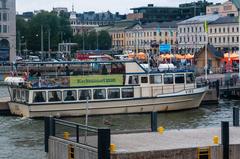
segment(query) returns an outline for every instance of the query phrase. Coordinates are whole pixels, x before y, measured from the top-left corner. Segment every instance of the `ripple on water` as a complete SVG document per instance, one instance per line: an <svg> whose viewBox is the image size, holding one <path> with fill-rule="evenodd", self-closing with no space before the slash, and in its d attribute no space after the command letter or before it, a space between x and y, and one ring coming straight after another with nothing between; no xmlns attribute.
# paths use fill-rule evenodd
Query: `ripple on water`
<svg viewBox="0 0 240 159"><path fill-rule="evenodd" d="M44 145L43 141L44 137L43 122L42 120L34 120L26 118L12 117L4 117L0 116L0 148L0 158L13 159L42 159L47 158L44 149ZM240 108L240 101L227 101L221 100L219 105L203 106L198 109L188 110L175 112L163 113L158 113L158 125L163 126L167 129L185 129L194 128L215 127L220 126L221 121L232 121L232 108L235 106ZM113 130L136 129L141 129L150 128L150 114L132 114L130 115L115 115L99 116L89 117L89 125L95 126L102 127L102 126L109 127ZM86 119L83 117L81 118L68 118L67 120L73 121L84 124ZM0 88L0 97L4 96L3 91L7 92L6 88Z"/></svg>

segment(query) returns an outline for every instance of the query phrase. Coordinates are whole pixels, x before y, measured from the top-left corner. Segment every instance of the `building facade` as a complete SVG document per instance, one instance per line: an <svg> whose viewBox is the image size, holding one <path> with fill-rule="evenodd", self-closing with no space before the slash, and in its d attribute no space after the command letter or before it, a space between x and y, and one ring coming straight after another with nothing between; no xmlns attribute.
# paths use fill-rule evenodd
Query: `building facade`
<svg viewBox="0 0 240 159"><path fill-rule="evenodd" d="M16 58L16 15L15 0L0 0L0 62L11 62L15 60Z"/></svg>
<svg viewBox="0 0 240 159"><path fill-rule="evenodd" d="M148 6L134 8L130 9L133 10L133 13L128 14L127 18L130 20L139 20L142 22L162 22L179 20L183 20L188 19L195 16L200 15L205 15L206 13L206 6L214 4L206 1L199 1L197 2L196 2L180 4L179 7L159 7L155 6L152 4L148 4Z"/></svg>
<svg viewBox="0 0 240 159"><path fill-rule="evenodd" d="M170 44L172 47L172 52L176 51L177 41L177 22L169 22L157 23L159 22L148 23L142 24L136 21L134 21L136 22L129 25L125 25L125 27L116 26L108 30L112 38L113 50L122 51L144 52L152 52L156 53L159 52L159 45L164 44ZM156 45L156 47L153 46Z"/></svg>
<svg viewBox="0 0 240 159"><path fill-rule="evenodd" d="M125 18L125 16L123 15L121 15L117 12L114 14L108 11L106 12L96 13L92 11L88 12L80 13L76 13L73 8L73 10L70 14L70 23L73 30L73 33L74 35L84 33L82 32L87 32L97 27L107 26L110 25L114 25L114 23L121 20Z"/></svg>
<svg viewBox="0 0 240 159"><path fill-rule="evenodd" d="M219 14L223 16L227 16L231 15L234 16L238 16L238 12L237 7L230 1L228 1L222 4L219 4L207 6L206 10L207 12L207 14Z"/></svg>
<svg viewBox="0 0 240 159"><path fill-rule="evenodd" d="M239 46L239 28L238 17L226 16L225 17L221 17L215 21L209 23L209 43L219 50L227 51L230 50L238 50Z"/></svg>
<svg viewBox="0 0 240 159"><path fill-rule="evenodd" d="M207 39L207 35L205 32L204 26L204 22L207 21L208 23L212 22L216 20L221 17L218 15L205 15L203 16L197 16L178 23L178 46L179 52L184 53L194 53L198 52L201 48L203 48L206 43L208 42Z"/></svg>

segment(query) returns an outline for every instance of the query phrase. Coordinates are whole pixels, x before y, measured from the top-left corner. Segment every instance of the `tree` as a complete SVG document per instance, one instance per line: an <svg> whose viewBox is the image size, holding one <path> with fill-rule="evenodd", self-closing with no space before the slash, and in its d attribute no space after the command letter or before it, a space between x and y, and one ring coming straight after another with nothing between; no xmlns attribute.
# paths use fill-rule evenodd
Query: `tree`
<svg viewBox="0 0 240 159"><path fill-rule="evenodd" d="M107 31L101 31L97 33L95 30L93 30L89 32L85 32L79 35L75 35L73 38L73 42L78 44L78 46L77 48L81 50L85 49L86 50L97 50L95 49L103 50L107 50L111 49L112 43L111 37ZM84 40L84 49L83 46L83 38Z"/></svg>
<svg viewBox="0 0 240 159"><path fill-rule="evenodd" d="M26 38L28 34L28 30L29 26L28 27L28 22L26 21L21 17L17 16L16 19L16 23L17 27L16 32L17 30L17 38L16 42L17 50L19 50L19 45L20 41L18 40L21 40L21 44L22 43L27 41ZM25 47L27 47L26 45Z"/></svg>
<svg viewBox="0 0 240 159"><path fill-rule="evenodd" d="M58 43L65 41L66 42L70 42L72 37L72 32L68 18L68 16L64 14L60 14L59 17L56 13L52 12L42 12L38 14L33 16L31 20L23 22L25 21L22 19L17 18L17 30L20 30L21 34L25 37L28 44L28 49L34 51L40 51L41 49L41 26L43 29L43 33L44 41L43 46L44 44L44 51L49 51L48 48L48 34L50 31L51 37L51 50L58 50ZM28 27L27 28L26 30L24 26Z"/></svg>
<svg viewBox="0 0 240 159"><path fill-rule="evenodd" d="M109 33L107 31L103 30L103 31L98 32L99 49L102 50L107 50L111 49L112 45L112 42L111 37Z"/></svg>

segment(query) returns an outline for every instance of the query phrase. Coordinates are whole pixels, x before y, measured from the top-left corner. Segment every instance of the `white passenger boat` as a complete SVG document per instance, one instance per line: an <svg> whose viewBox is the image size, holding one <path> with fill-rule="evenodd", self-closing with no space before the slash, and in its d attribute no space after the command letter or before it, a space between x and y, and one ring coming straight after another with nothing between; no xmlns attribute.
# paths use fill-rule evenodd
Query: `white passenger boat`
<svg viewBox="0 0 240 159"><path fill-rule="evenodd" d="M21 64L30 75L25 82L16 84L9 82L9 88L11 99L9 106L12 114L29 117L60 116L83 116L86 112L86 108L88 105L88 113L91 115L108 114L135 113L170 111L198 108L205 94L206 87L202 87L198 88L195 82L194 74L188 71L170 72L153 72L145 70L138 62L132 61L108 61L104 62L71 62L57 63L57 68L53 68L56 63L52 64L51 69L56 70L55 74L45 70L51 70L43 66L51 66L51 63L31 63ZM36 73L37 70L42 71Z"/></svg>

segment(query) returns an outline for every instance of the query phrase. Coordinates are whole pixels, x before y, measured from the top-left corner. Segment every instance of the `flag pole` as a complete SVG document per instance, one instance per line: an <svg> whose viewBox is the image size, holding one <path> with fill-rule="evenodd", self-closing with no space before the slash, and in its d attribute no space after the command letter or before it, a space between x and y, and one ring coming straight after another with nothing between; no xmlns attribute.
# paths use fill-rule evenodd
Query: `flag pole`
<svg viewBox="0 0 240 159"><path fill-rule="evenodd" d="M205 80L207 80L208 76L207 78L208 71L207 73L208 65L208 60L207 62L208 58L207 56L208 44L208 26L207 21L204 22L205 34L206 39L205 48L205 68L204 66L205 70Z"/></svg>
<svg viewBox="0 0 240 159"><path fill-rule="evenodd" d="M238 69L239 73L239 80L240 78L240 7L238 10L238 14L239 22L238 20L239 26L239 31L238 29L239 33L239 36L238 41L239 39L238 43L239 41L239 47L238 51L239 57L239 66L238 64L239 68L239 71Z"/></svg>

